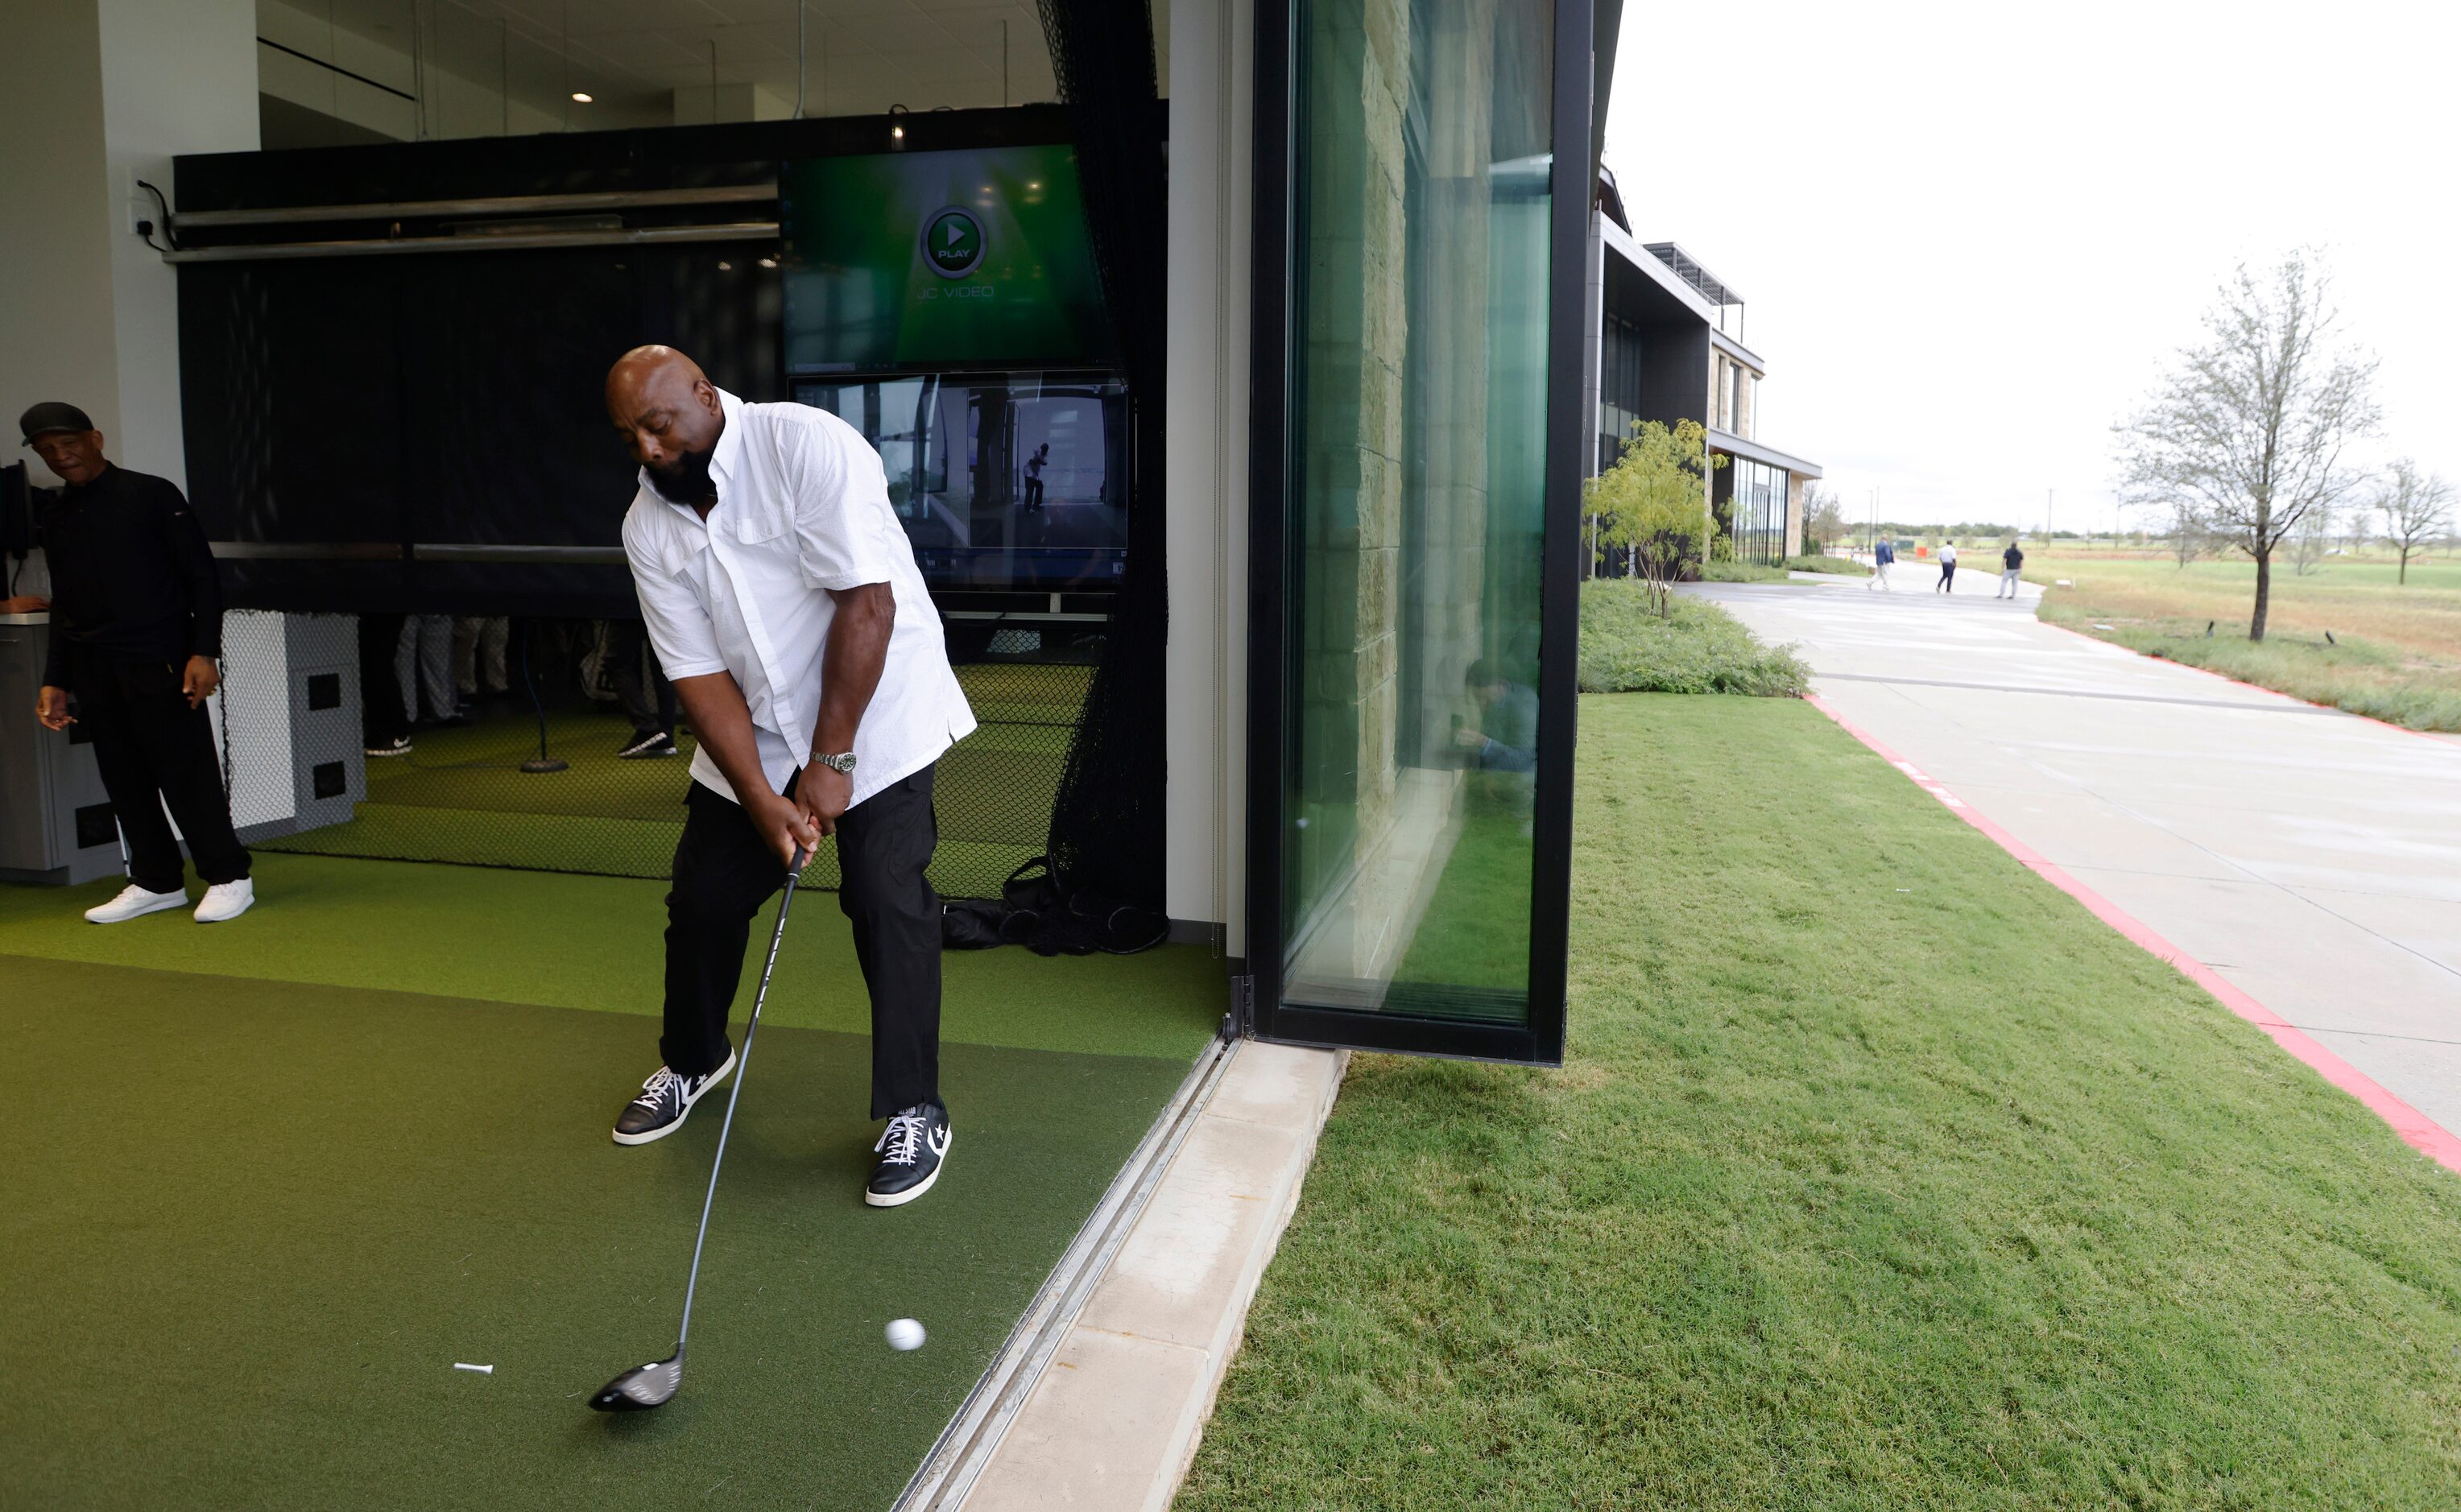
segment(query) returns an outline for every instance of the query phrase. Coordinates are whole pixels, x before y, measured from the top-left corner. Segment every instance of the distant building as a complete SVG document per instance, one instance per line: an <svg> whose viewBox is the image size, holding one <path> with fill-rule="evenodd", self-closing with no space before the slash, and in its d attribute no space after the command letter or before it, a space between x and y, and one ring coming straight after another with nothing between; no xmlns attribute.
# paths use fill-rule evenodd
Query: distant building
<svg viewBox="0 0 2461 1512"><path fill-rule="evenodd" d="M1708 505L1742 561L1771 564L1790 554L1802 538L1804 483L1822 477L1821 466L1766 444L1757 434L1758 394L1767 364L1742 341L1744 299L1677 243L1637 243L1612 174L1602 168L1591 221L1590 298L1598 311L1590 372L1598 426L1592 476L1612 464L1636 421L1693 419L1708 427L1710 450L1729 459L1711 473ZM1733 334L1727 330L1729 309L1735 312Z"/></svg>

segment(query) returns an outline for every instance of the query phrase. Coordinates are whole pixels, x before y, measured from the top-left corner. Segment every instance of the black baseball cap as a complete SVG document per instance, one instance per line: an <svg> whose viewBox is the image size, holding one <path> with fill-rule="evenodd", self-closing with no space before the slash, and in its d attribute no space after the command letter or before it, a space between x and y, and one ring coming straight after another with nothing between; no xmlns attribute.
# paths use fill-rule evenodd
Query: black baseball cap
<svg viewBox="0 0 2461 1512"><path fill-rule="evenodd" d="M42 402L32 406L21 415L20 426L24 444L30 445L39 436L60 432L82 433L96 429L89 416L79 408L63 402Z"/></svg>

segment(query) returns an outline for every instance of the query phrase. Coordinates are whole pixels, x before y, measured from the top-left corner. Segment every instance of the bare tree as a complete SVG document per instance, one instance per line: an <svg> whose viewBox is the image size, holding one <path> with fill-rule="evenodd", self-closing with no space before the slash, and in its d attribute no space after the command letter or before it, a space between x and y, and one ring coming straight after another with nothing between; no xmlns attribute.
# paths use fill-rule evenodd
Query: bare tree
<svg viewBox="0 0 2461 1512"><path fill-rule="evenodd" d="M2336 511L2329 507L2315 507L2306 512L2289 534L2286 543L2294 576L2307 576L2318 570L2328 552L2337 525Z"/></svg>
<svg viewBox="0 0 2461 1512"><path fill-rule="evenodd" d="M2384 522L2384 540L2400 554L2398 583L2406 585L2408 561L2452 526L2450 508L2453 496L2451 485L2440 477L2420 475L2412 458L2403 458L2393 461L2372 505Z"/></svg>
<svg viewBox="0 0 2461 1512"><path fill-rule="evenodd" d="M1824 554L1848 533L1849 526L1834 490L1820 482L1806 484L1803 500L1808 531Z"/></svg>
<svg viewBox="0 0 2461 1512"><path fill-rule="evenodd" d="M2215 548L2214 533L2194 502L2188 500L2172 499L2158 502L2139 505L2151 520L2151 530L2166 545L2174 559L2174 567L2181 569L2199 557L2210 554Z"/></svg>
<svg viewBox="0 0 2461 1512"><path fill-rule="evenodd" d="M2154 504L2175 497L2193 500L2220 541L2251 555L2258 568L2249 639L2265 638L2274 552L2313 511L2327 510L2360 485L2364 476L2342 461L2349 441L2372 432L2379 416L2372 394L2376 359L2347 344L2329 296L2329 277L2300 253L2293 253L2260 277L2242 265L2204 317L2206 340L2184 349L2142 411L2115 426L2125 497Z"/></svg>

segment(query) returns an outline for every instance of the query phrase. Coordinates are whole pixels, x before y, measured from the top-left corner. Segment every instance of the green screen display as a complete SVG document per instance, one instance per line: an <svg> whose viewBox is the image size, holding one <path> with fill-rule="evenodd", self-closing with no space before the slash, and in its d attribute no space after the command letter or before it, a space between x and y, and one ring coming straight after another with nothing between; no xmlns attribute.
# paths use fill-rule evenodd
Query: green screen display
<svg viewBox="0 0 2461 1512"><path fill-rule="evenodd" d="M784 181L784 319L788 368L799 373L1019 363L1085 363L1108 356L1111 337L1082 219L1081 194L1073 149L1062 145L809 159L788 164Z"/></svg>

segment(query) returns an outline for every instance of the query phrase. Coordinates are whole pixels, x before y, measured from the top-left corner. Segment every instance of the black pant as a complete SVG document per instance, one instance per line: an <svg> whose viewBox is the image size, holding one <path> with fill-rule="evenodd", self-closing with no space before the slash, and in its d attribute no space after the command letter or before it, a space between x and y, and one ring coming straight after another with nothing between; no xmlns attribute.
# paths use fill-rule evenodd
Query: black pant
<svg viewBox="0 0 2461 1512"><path fill-rule="evenodd" d="M1941 576L1937 591L1953 591L1953 580L1957 564L1952 561L1941 564Z"/></svg>
<svg viewBox="0 0 2461 1512"><path fill-rule="evenodd" d="M938 1102L937 1065L941 988L941 902L924 876L937 840L931 794L934 768L928 766L852 807L835 828L841 874L840 907L852 926L855 948L870 996L873 1042L871 1116L879 1118L918 1103ZM680 1075L700 1075L723 1063L730 1053L725 1025L739 983L753 915L782 885L784 867L737 803L695 782L687 798L687 822L674 856L666 941L663 1061Z"/></svg>
<svg viewBox="0 0 2461 1512"><path fill-rule="evenodd" d="M191 708L182 691L182 663L135 660L73 650L72 669L78 723L93 744L100 775L130 853L129 880L152 892L171 892L183 888L183 858L163 807L167 805L203 880L211 884L248 878L250 858L236 837L205 707Z"/></svg>
<svg viewBox="0 0 2461 1512"><path fill-rule="evenodd" d="M405 618L402 614L363 614L358 617L358 643L364 743L366 748L381 751L411 732L396 670L396 654Z"/></svg>

